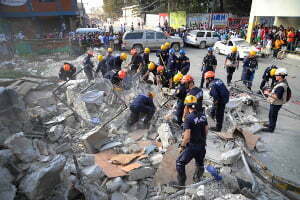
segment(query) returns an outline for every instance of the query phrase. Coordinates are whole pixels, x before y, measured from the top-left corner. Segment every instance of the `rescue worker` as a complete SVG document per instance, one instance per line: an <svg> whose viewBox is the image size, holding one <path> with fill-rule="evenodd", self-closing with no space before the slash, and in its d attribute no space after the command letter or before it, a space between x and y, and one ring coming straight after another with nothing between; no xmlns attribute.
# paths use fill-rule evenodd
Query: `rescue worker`
<svg viewBox="0 0 300 200"><path fill-rule="evenodd" d="M286 77L288 74L286 69L284 68L278 68L275 73L276 83L274 87L271 91L266 90L264 94L268 96L267 100L270 104L269 117L269 123L266 128L265 128L261 131L270 132L274 132L276 125L278 114L283 104L284 104L289 100L290 96L288 90L290 91L288 83L286 79Z"/></svg>
<svg viewBox="0 0 300 200"><path fill-rule="evenodd" d="M76 66L75 68L72 64L65 62L63 66L63 67L60 68L59 75L59 79L63 81L74 80L76 80L76 76L74 76L76 72Z"/></svg>
<svg viewBox="0 0 300 200"><path fill-rule="evenodd" d="M171 77L170 73L166 72L165 68L161 65L156 68L157 73L156 78L157 85L161 86L162 87L170 88L170 87L172 84L172 75Z"/></svg>
<svg viewBox="0 0 300 200"><path fill-rule="evenodd" d="M150 62L148 65L148 69L144 75L142 76L142 80L146 81L147 82L148 82L149 76L152 72L154 79L154 84L156 84L156 76L158 75L157 70L157 66L154 62Z"/></svg>
<svg viewBox="0 0 300 200"><path fill-rule="evenodd" d="M113 58L112 61L112 67L113 65L112 69L114 69L118 71L122 70L121 69L121 68L123 61L125 61L127 58L128 57L126 53L121 53L120 55Z"/></svg>
<svg viewBox="0 0 300 200"><path fill-rule="evenodd" d="M156 53L156 57L157 56L159 60L158 61L159 65L166 67L167 65L168 58L168 54L166 46L163 44L162 46L161 44L160 51L159 49Z"/></svg>
<svg viewBox="0 0 300 200"><path fill-rule="evenodd" d="M190 68L190 61L188 57L187 58L185 50L181 49L179 52L180 55L178 59L179 61L179 71L184 75L185 75L189 72Z"/></svg>
<svg viewBox="0 0 300 200"><path fill-rule="evenodd" d="M211 130L218 132L220 132L222 128L224 117L225 107L229 100L229 92L222 80L215 78L215 74L213 71L209 71L205 73L205 78L208 83L209 83L210 95L213 99L213 106L211 111L211 115L213 119L216 118L216 127L212 127Z"/></svg>
<svg viewBox="0 0 300 200"><path fill-rule="evenodd" d="M168 53L171 48L171 46L170 42L165 42L164 44L166 48L166 50Z"/></svg>
<svg viewBox="0 0 300 200"><path fill-rule="evenodd" d="M226 68L227 74L227 85L230 85L231 83L232 78L233 74L234 73L237 68L238 70L239 64L239 55L237 51L237 47L235 46L234 45L231 49L231 53L228 55L227 56L225 60L225 64L224 64Z"/></svg>
<svg viewBox="0 0 300 200"><path fill-rule="evenodd" d="M252 83L254 78L255 70L258 69L258 63L256 57L256 51L251 50L249 53L249 56L244 59L242 77L241 79L248 89L251 90L252 86Z"/></svg>
<svg viewBox="0 0 300 200"><path fill-rule="evenodd" d="M140 70L143 64L143 61L141 56L140 56L135 48L134 47L131 51L131 55L132 55L130 63L127 64L127 67L131 66L130 67L131 72L136 73L138 70L139 68Z"/></svg>
<svg viewBox="0 0 300 200"><path fill-rule="evenodd" d="M134 98L133 102L130 105L130 111L131 111L127 125L129 127L130 127L140 120L140 119L144 114L146 116L143 122L145 127L145 128L149 128L150 122L154 114L156 109L153 101L154 95L151 91L147 95L141 94Z"/></svg>
<svg viewBox="0 0 300 200"><path fill-rule="evenodd" d="M150 49L149 48L145 48L144 51L143 56L142 54L143 65L140 72L141 72L141 75L144 76L148 69L148 65L150 64L149 56L150 52Z"/></svg>
<svg viewBox="0 0 300 200"><path fill-rule="evenodd" d="M262 81L260 85L260 90L262 91L264 88L267 82L268 85L270 78L271 80L271 88L273 88L276 81L275 72L276 74L277 66L273 65L268 67L267 67L264 72L262 77ZM259 90L259 94L261 93Z"/></svg>
<svg viewBox="0 0 300 200"><path fill-rule="evenodd" d="M127 72L123 69L119 71L113 70L112 70L108 72L104 75L104 78L109 79L113 85L117 85L117 86L121 87L121 84L122 80L126 78L127 74Z"/></svg>
<svg viewBox="0 0 300 200"><path fill-rule="evenodd" d="M202 76L201 81L200 88L203 88L203 86L205 79L205 73L208 71L215 71L217 65L217 61L215 56L213 54L213 48L209 47L208 50L208 54L204 57L201 70L202 72ZM206 88L208 87L208 83L206 83Z"/></svg>
<svg viewBox="0 0 300 200"><path fill-rule="evenodd" d="M167 64L167 72L171 74L169 75L173 76L171 77L175 76L176 72L177 74L179 62L177 56L175 55L175 51L172 47L169 51L169 56Z"/></svg>
<svg viewBox="0 0 300 200"><path fill-rule="evenodd" d="M204 172L204 160L206 152L206 139L208 131L208 124L206 116L201 112L196 109L197 99L194 95L188 95L185 99L184 103L188 110L188 114L184 121L184 126L183 139L180 145L180 154L176 161L177 181L177 185L181 186L185 185L186 178L185 166L193 159L195 159L196 168L193 177L193 182L199 182Z"/></svg>
<svg viewBox="0 0 300 200"><path fill-rule="evenodd" d="M88 52L87 56L84 59L83 63L84 67L84 71L86 75L89 82L92 80L94 80L94 76L93 71L94 65L92 61L91 60L92 56L93 58L93 54L92 52Z"/></svg>
<svg viewBox="0 0 300 200"><path fill-rule="evenodd" d="M176 89L175 93L175 97L177 97L177 102L175 115L176 117L176 122L180 127L182 123L182 120L184 112L184 101L187 94L187 90L184 83L181 83L182 77L183 79L183 74L179 73L173 77L173 81L176 85L177 82L179 84Z"/></svg>
<svg viewBox="0 0 300 200"><path fill-rule="evenodd" d="M101 71L103 77L108 71L108 69L106 63L106 59L103 59L105 58L101 55L97 55L99 56L97 57L99 62L97 66L96 73L100 73L98 72Z"/></svg>

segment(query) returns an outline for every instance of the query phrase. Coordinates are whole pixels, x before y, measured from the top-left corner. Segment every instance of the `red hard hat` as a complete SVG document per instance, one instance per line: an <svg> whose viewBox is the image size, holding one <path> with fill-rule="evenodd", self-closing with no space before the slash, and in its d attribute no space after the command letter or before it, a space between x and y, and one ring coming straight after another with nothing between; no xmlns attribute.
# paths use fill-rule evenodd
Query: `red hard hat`
<svg viewBox="0 0 300 200"><path fill-rule="evenodd" d="M164 71L164 67L161 65L157 67L157 72L163 72Z"/></svg>
<svg viewBox="0 0 300 200"><path fill-rule="evenodd" d="M64 71L70 71L71 68L69 64L65 63L63 69L64 67Z"/></svg>
<svg viewBox="0 0 300 200"><path fill-rule="evenodd" d="M118 72L118 76L120 79L124 79L126 77L127 73L125 70L121 70Z"/></svg>
<svg viewBox="0 0 300 200"><path fill-rule="evenodd" d="M209 71L205 73L205 79L210 78L214 78L215 77L215 73L213 71Z"/></svg>
<svg viewBox="0 0 300 200"><path fill-rule="evenodd" d="M187 75L183 76L183 77L181 81L182 84L187 83L188 83L194 80L192 76L190 75Z"/></svg>

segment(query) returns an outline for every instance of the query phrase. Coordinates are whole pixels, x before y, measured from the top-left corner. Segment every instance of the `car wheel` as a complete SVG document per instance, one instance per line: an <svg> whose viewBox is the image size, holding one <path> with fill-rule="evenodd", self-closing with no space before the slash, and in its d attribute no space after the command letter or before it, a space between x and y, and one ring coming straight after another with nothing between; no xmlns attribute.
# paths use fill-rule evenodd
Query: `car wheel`
<svg viewBox="0 0 300 200"><path fill-rule="evenodd" d="M215 53L221 55L220 50L220 49L216 47L215 49Z"/></svg>
<svg viewBox="0 0 300 200"><path fill-rule="evenodd" d="M180 50L180 45L177 43L173 43L171 47L177 52Z"/></svg>
<svg viewBox="0 0 300 200"><path fill-rule="evenodd" d="M206 42L204 41L202 41L199 46L200 49L204 49L206 46Z"/></svg>
<svg viewBox="0 0 300 200"><path fill-rule="evenodd" d="M139 44L136 44L132 47L136 49L138 53L141 53L143 50L143 46Z"/></svg>

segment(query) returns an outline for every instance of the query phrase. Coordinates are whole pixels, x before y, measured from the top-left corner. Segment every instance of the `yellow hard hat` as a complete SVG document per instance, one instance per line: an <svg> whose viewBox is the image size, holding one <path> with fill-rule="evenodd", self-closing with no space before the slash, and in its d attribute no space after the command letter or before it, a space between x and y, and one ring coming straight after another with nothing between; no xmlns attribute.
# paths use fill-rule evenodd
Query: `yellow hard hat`
<svg viewBox="0 0 300 200"><path fill-rule="evenodd" d="M125 53L121 53L120 58L122 59L120 60L124 60L123 61L127 59L128 55Z"/></svg>
<svg viewBox="0 0 300 200"><path fill-rule="evenodd" d="M183 74L181 73L177 73L173 78L173 82L178 83L182 80L183 76Z"/></svg>
<svg viewBox="0 0 300 200"><path fill-rule="evenodd" d="M152 62L151 61L148 65L148 70L153 71L155 69L156 65Z"/></svg>
<svg viewBox="0 0 300 200"><path fill-rule="evenodd" d="M274 68L270 70L270 76L273 76L271 77L275 76L276 70L278 69Z"/></svg>
<svg viewBox="0 0 300 200"><path fill-rule="evenodd" d="M102 62L101 61L103 60L103 56L102 55L98 55L98 61Z"/></svg>
<svg viewBox="0 0 300 200"><path fill-rule="evenodd" d="M231 49L232 52L237 52L237 47L235 46L234 45Z"/></svg>
<svg viewBox="0 0 300 200"><path fill-rule="evenodd" d="M163 44L162 46L161 44L161 50L164 51L168 48Z"/></svg>
<svg viewBox="0 0 300 200"><path fill-rule="evenodd" d="M145 48L144 51L144 53L150 53L150 48Z"/></svg>
<svg viewBox="0 0 300 200"><path fill-rule="evenodd" d="M107 52L112 53L113 51L113 49L112 48L108 48L107 51Z"/></svg>
<svg viewBox="0 0 300 200"><path fill-rule="evenodd" d="M256 51L252 50L249 52L250 57L251 56L255 56L256 55Z"/></svg>
<svg viewBox="0 0 300 200"><path fill-rule="evenodd" d="M171 46L170 42L166 42L164 45L167 47L165 48L169 48Z"/></svg>
<svg viewBox="0 0 300 200"><path fill-rule="evenodd" d="M184 101L184 104L187 105L192 105L197 103L197 98L196 97L192 95L188 95L188 97L187 95Z"/></svg>

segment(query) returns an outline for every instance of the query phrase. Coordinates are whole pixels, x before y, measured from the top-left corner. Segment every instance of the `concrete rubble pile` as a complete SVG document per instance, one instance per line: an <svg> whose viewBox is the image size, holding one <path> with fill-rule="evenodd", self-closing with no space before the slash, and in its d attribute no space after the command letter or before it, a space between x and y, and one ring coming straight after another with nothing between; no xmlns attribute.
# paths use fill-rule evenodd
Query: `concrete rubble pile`
<svg viewBox="0 0 300 200"><path fill-rule="evenodd" d="M187 181L188 186L184 188L178 188L169 186L168 182L176 179L175 161L178 154L178 143L181 139L181 128L174 124L170 116L174 109L175 99L167 95L163 95L158 88L134 81L134 76L131 82L132 87L122 91L115 91L114 87L106 80L99 78L90 83L83 79L69 81L58 90L54 89L63 84L44 80L41 88L41 83L37 82L38 87L21 94L11 89L4 94L4 88L0 95L0 112L5 112L7 116L11 115L17 118L0 117L0 186L0 200L21 199L37 200L44 199L50 200L79 199L95 200L156 199L239 199L287 199L256 177L251 176L241 153L244 148L254 150L258 139L254 134L260 127L252 127L258 120L255 109L257 103L251 96L241 93L234 93L226 109L226 128L229 132L220 134L210 133L207 139L207 153L205 166L210 166L217 170L223 180L217 182L209 171L205 171L202 184L192 185L191 179ZM149 91L156 91L155 103L157 107L157 111L149 129L141 129L139 123L128 131L125 126L129 112L128 107L131 101L137 94L144 93ZM193 163L187 167L187 174L191 178L194 168ZM2 106L3 102L14 98L13 105ZM206 96L205 110L209 111L211 104Z"/></svg>

